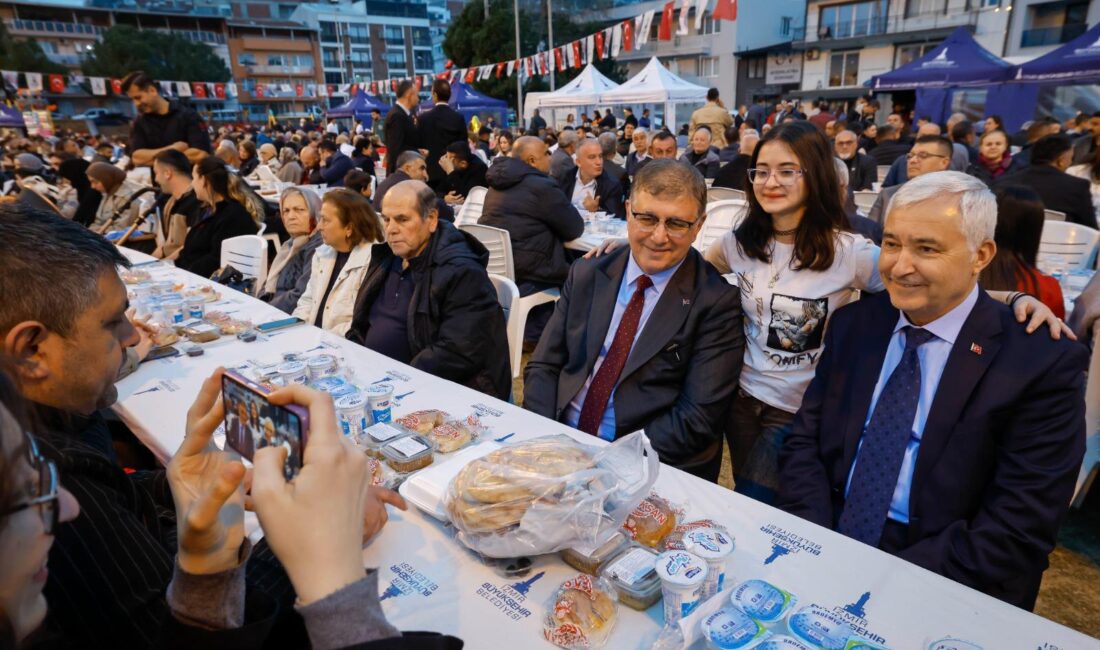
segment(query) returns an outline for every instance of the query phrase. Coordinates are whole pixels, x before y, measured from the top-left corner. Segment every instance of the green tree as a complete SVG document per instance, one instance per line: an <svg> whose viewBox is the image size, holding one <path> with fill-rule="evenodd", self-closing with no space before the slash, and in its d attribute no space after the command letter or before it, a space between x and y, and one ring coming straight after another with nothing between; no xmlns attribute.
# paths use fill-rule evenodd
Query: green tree
<svg viewBox="0 0 1100 650"><path fill-rule="evenodd" d="M42 50L38 42L34 38L17 41L11 38L4 24L0 21L0 68L21 72L56 73L64 73L68 70L63 66L49 59Z"/></svg>
<svg viewBox="0 0 1100 650"><path fill-rule="evenodd" d="M135 70L143 70L157 80L200 81L228 81L231 77L230 71L223 60L208 45L191 41L171 33L154 30L140 30L130 25L115 25L103 34L102 40L94 45L82 67L86 75L120 78Z"/></svg>
<svg viewBox="0 0 1100 650"><path fill-rule="evenodd" d="M443 43L444 52L457 69L515 59L515 36L513 0L491 0L488 20L484 15L483 2L472 2L450 23ZM561 45L596 32L607 25L596 23L575 23L563 14L554 14L555 45ZM540 41L544 42L545 34L540 17L520 10L521 57L535 54ZM514 107L516 103L516 84L514 78L502 75L501 80L494 77L473 84L477 90L490 96L508 101ZM625 68L610 59L596 62L596 67L605 75L618 82L625 80ZM549 90L549 78L536 76L525 81L524 92ZM556 73L555 81L559 88L577 75L582 68L575 68Z"/></svg>

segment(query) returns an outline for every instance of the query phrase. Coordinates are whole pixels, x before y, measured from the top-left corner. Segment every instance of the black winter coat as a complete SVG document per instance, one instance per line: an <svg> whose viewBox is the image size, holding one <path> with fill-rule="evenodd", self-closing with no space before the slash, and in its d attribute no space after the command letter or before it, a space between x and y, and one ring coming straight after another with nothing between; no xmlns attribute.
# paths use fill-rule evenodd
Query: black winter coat
<svg viewBox="0 0 1100 650"><path fill-rule="evenodd" d="M511 391L510 358L504 316L494 288L485 269L489 258L488 251L477 239L441 220L426 249L424 263L416 278L407 321L408 342L412 357L410 366L507 401ZM354 317L346 338L362 345L369 331L371 307L384 286L394 254L386 243L372 246L370 265L356 300Z"/></svg>
<svg viewBox="0 0 1100 650"><path fill-rule="evenodd" d="M222 241L241 235L257 234L258 226L243 205L231 198L218 203L213 211L199 220L189 231L176 262L177 267L207 278L220 267Z"/></svg>
<svg viewBox="0 0 1100 650"><path fill-rule="evenodd" d="M570 265L562 243L580 237L584 231L584 221L555 180L537 169L517 159L505 158L494 164L486 174L488 189L479 223L508 230L510 234L517 283L534 282L562 285L568 274Z"/></svg>

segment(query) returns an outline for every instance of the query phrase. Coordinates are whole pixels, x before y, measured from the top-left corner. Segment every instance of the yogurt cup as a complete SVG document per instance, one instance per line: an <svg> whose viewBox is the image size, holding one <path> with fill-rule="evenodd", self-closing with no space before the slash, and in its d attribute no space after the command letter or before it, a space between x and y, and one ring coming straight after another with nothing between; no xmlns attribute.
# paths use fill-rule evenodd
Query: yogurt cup
<svg viewBox="0 0 1100 650"><path fill-rule="evenodd" d="M834 613L817 605L811 604L801 609L790 616L787 623L791 635L809 645L824 650L843 650L850 638L854 636L854 631L850 624Z"/></svg>
<svg viewBox="0 0 1100 650"><path fill-rule="evenodd" d="M783 620L795 606L797 602L797 597L765 581L757 579L745 581L734 587L730 594L730 599L732 604L757 620L769 624Z"/></svg>
<svg viewBox="0 0 1100 650"><path fill-rule="evenodd" d="M338 363L335 357L329 354L319 354L308 359L306 363L309 377L313 381L330 376L336 373L338 367Z"/></svg>
<svg viewBox="0 0 1100 650"><path fill-rule="evenodd" d="M770 636L770 632L760 623L754 620L743 612L733 607L723 607L704 618L701 624L702 634L707 643L707 647L713 650L741 650L758 647L760 643Z"/></svg>
<svg viewBox="0 0 1100 650"><path fill-rule="evenodd" d="M928 645L928 650L985 650L980 646L971 642L950 637L947 637L933 642Z"/></svg>
<svg viewBox="0 0 1100 650"><path fill-rule="evenodd" d="M755 650L814 650L814 648L793 637L786 635L776 635L765 640L760 645L756 646Z"/></svg>
<svg viewBox="0 0 1100 650"><path fill-rule="evenodd" d="M394 390L393 386L388 384L378 384L369 386L366 390L367 405L372 423L389 423L393 421L392 413L392 409Z"/></svg>
<svg viewBox="0 0 1100 650"><path fill-rule="evenodd" d="M194 297L186 299L186 314L188 319L203 319L205 315L205 300L201 297Z"/></svg>
<svg viewBox="0 0 1100 650"><path fill-rule="evenodd" d="M366 407L366 398L359 392L336 399L334 404L344 435L350 437L354 440L358 440L367 426L365 407Z"/></svg>
<svg viewBox="0 0 1100 650"><path fill-rule="evenodd" d="M305 364L299 361L289 361L278 365L277 370L283 381L284 385L289 386L293 384L305 384L307 380L307 372Z"/></svg>
<svg viewBox="0 0 1100 650"><path fill-rule="evenodd" d="M184 304L181 298L174 297L165 297L161 302L161 306L165 313L168 323L173 324L178 324L184 322Z"/></svg>
<svg viewBox="0 0 1100 650"><path fill-rule="evenodd" d="M702 587L702 600L706 600L721 590L724 585L726 561L734 549L734 537L726 531L708 527L687 531L682 538L685 550L705 560L708 566L708 576Z"/></svg>
<svg viewBox="0 0 1100 650"><path fill-rule="evenodd" d="M332 376L328 376L310 380L309 385L315 389L324 392L332 394L337 389L348 384L341 378Z"/></svg>
<svg viewBox="0 0 1100 650"><path fill-rule="evenodd" d="M664 605L665 626L672 625L691 612L701 601L702 587L707 578L708 568L706 562L701 558L686 551L670 551L660 554L656 561L655 569L661 582Z"/></svg>

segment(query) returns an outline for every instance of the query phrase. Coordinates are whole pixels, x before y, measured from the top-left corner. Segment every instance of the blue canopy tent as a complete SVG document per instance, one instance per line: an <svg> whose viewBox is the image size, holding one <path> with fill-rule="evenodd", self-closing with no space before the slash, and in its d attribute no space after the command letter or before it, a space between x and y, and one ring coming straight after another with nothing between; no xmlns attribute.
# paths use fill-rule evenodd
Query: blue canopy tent
<svg viewBox="0 0 1100 650"><path fill-rule="evenodd" d="M1002 83L1011 79L1013 66L988 51L976 42L966 27L959 27L938 46L920 58L890 72L872 77L869 84L874 92L898 90L916 90L915 116L923 117L942 124L951 111L951 92L954 88L987 86Z"/></svg>
<svg viewBox="0 0 1100 650"><path fill-rule="evenodd" d="M24 128L25 126L22 115L17 108L4 104L0 104L0 128Z"/></svg>
<svg viewBox="0 0 1100 650"><path fill-rule="evenodd" d="M375 96L370 95L360 88L349 101L339 106L329 109L326 113L326 117L337 118L354 118L360 120L366 128L372 127L370 111L378 109L383 116L389 111L390 107Z"/></svg>
<svg viewBox="0 0 1100 650"><path fill-rule="evenodd" d="M1075 83L1100 83L1100 22L1078 37L1043 56L1038 57L1017 67L1012 79L1015 83L1056 83L1060 84Z"/></svg>
<svg viewBox="0 0 1100 650"><path fill-rule="evenodd" d="M460 113L468 125L473 116L478 116L482 123L488 115L494 115L498 124L504 124L509 110L507 101L492 98L476 91L470 86L461 82L451 84L451 95L448 104L451 108ZM429 102L421 103L421 110L426 110L433 105Z"/></svg>

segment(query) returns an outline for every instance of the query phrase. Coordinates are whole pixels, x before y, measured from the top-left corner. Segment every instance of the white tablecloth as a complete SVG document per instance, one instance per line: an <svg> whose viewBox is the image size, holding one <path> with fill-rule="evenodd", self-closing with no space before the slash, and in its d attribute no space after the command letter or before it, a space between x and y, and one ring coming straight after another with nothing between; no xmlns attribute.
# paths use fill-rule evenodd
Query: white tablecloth
<svg viewBox="0 0 1100 650"><path fill-rule="evenodd" d="M989 597L872 548L669 467L663 467L654 490L687 508L688 518L712 518L726 525L736 538L736 549L727 566L727 584L750 578L764 579L797 595L800 604L817 603L843 616L869 637L896 650L925 648L932 641L950 636L969 640L988 650L1006 648L1064 650L1100 647L1100 642ZM575 572L555 555L536 558L530 574L523 578L503 578L458 544L447 527L413 508L408 512L394 511L383 533L364 550L364 564L379 568L384 611L392 623L404 630L434 630L462 637L469 648L550 648L541 635L542 618L555 588ZM183 440L185 415L202 381L217 367L275 358L286 352L331 347L367 383L390 375L400 400L394 413L439 407L457 415L477 411L496 437L515 432L511 440L564 432L594 445L592 438L517 407L426 374L311 326L301 325L246 343L227 338L205 345L206 353L198 357L179 357L149 362L120 383L116 411L161 460L167 459ZM620 606L620 619L607 648L650 648L663 622L660 603L644 613ZM261 322L279 314L254 299L235 293L230 305ZM166 266L146 266L155 275L168 274L194 285L202 279ZM126 251L134 261L148 261L148 256Z"/></svg>
<svg viewBox="0 0 1100 650"><path fill-rule="evenodd" d="M626 221L613 218L606 222L608 232L598 228L592 220L586 220L585 231L583 235L577 239L565 242L564 246L569 249L586 252L598 246L607 239L626 237Z"/></svg>

